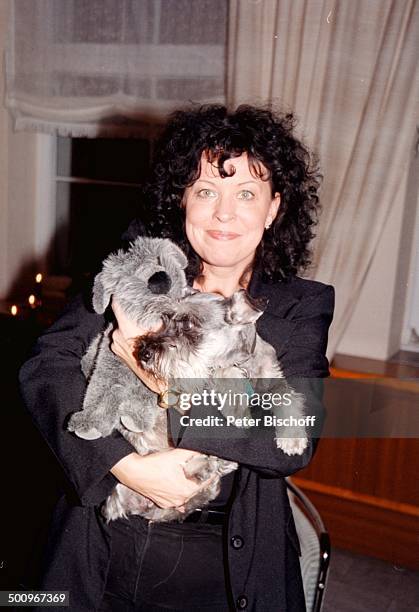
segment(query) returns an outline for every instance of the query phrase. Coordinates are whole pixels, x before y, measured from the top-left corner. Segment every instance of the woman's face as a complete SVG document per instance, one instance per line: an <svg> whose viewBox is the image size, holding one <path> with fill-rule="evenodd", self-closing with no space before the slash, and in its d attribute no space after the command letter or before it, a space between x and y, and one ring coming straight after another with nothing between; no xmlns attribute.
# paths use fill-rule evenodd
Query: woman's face
<svg viewBox="0 0 419 612"><path fill-rule="evenodd" d="M272 198L270 182L253 176L249 169L247 155L244 153L239 157L227 160L223 167L229 174L232 167L236 168L234 174L225 178L220 177L217 167L208 162L204 153L201 159L201 172L196 182L185 190L183 201L186 209L186 233L191 246L204 262L212 266L220 267L245 268L253 259L255 251L261 240L266 225L270 225L277 214L281 196L277 193Z"/></svg>

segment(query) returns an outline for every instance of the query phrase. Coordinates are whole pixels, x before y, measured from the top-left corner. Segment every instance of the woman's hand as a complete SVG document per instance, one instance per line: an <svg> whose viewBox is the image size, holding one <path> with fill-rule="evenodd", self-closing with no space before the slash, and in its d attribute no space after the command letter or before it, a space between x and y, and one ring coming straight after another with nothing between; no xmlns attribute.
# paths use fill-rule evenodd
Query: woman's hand
<svg viewBox="0 0 419 612"><path fill-rule="evenodd" d="M112 303L112 308L118 323L118 328L112 333L112 339L111 350L121 359L125 362L128 366L142 381L146 386L154 392L159 394L163 392L167 389L167 382L156 377L139 366L133 354L136 337L145 335L151 331L156 331L155 329L149 330L139 327L128 318L122 310L119 304L113 298Z"/></svg>
<svg viewBox="0 0 419 612"><path fill-rule="evenodd" d="M189 459L201 453L190 450L177 448L142 456L134 452L120 460L111 470L114 476L125 485L150 499L161 508L176 508L184 512L184 504L199 491L207 486L212 481L213 477L202 483L197 484L194 480L188 479L185 475L183 466Z"/></svg>

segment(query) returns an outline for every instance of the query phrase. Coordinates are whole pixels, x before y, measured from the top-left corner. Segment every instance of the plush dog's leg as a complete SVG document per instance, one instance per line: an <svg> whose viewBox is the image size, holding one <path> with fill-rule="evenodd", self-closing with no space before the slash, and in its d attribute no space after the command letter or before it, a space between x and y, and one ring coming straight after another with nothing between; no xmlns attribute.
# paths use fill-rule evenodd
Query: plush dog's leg
<svg viewBox="0 0 419 612"><path fill-rule="evenodd" d="M305 416L305 396L295 392L290 386L284 376L277 358L274 348L257 335L255 350L249 362L249 369L256 380L259 392L267 392L271 395L278 394L287 399L279 406L272 403L271 409L274 416L279 419L298 418ZM304 426L299 425L285 426L278 424L275 428L275 440L277 447L289 455L302 454L309 444Z"/></svg>
<svg viewBox="0 0 419 612"><path fill-rule="evenodd" d="M278 448L282 449L288 455L302 454L308 445L308 440L304 426L296 424L287 426L275 425L276 436L275 440ZM291 397L291 402L289 406L281 406L278 417L284 419L289 419L293 418L297 420L304 417L304 407L305 399L304 395L294 392L287 384L287 392ZM275 417L278 411L274 410Z"/></svg>
<svg viewBox="0 0 419 612"><path fill-rule="evenodd" d="M97 335L94 339L89 346L87 351L84 355L81 360L81 368L83 373L87 379L89 379L94 369L100 347L104 342L110 342L107 338L107 333L113 327L109 326L105 332L103 332Z"/></svg>
<svg viewBox="0 0 419 612"><path fill-rule="evenodd" d="M157 405L157 394L149 390L135 375L131 385L125 387L121 395L122 399L119 404L119 409L120 421L126 429L132 432L137 433L149 431L154 427L156 420L156 415L159 408Z"/></svg>
<svg viewBox="0 0 419 612"><path fill-rule="evenodd" d="M131 386L136 376L109 348L105 338L99 349L94 369L87 389L82 411L73 414L69 422L68 429L80 437L86 439L94 439L107 436L114 430L121 416L119 409L127 387ZM142 419L140 414L138 420ZM143 426L139 424L139 429Z"/></svg>
<svg viewBox="0 0 419 612"><path fill-rule="evenodd" d="M275 403L271 402L270 410L275 421L275 441L278 448L288 455L302 454L308 445L307 434L304 425L299 424L298 420L305 417L305 396L294 391L285 378L279 378L275 379L265 379L269 389L269 394L272 398L274 394L278 397L282 397L279 405ZM259 384L263 387L264 380L259 379ZM267 386L263 390L266 393Z"/></svg>

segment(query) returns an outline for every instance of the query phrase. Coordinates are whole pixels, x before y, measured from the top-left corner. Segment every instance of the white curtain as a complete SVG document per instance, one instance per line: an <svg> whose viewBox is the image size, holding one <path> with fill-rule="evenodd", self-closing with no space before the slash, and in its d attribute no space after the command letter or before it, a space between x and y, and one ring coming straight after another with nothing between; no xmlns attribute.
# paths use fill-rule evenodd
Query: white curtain
<svg viewBox="0 0 419 612"><path fill-rule="evenodd" d="M390 210L401 187L414 141L419 103L418 47L419 37L419 2L410 0L230 0L227 101L233 106L243 102L271 102L286 110L294 110L304 130L303 135L319 154L325 179L322 195L323 211L315 245L315 257L310 277L335 285L337 297L335 317L327 355L332 357L349 321Z"/></svg>
<svg viewBox="0 0 419 612"><path fill-rule="evenodd" d="M169 112L190 101L225 102L225 44L228 6L226 0L95 0L13 0L7 56L7 92L6 103L13 113L16 129L34 129L62 135L83 136L144 134L144 126L161 122Z"/></svg>

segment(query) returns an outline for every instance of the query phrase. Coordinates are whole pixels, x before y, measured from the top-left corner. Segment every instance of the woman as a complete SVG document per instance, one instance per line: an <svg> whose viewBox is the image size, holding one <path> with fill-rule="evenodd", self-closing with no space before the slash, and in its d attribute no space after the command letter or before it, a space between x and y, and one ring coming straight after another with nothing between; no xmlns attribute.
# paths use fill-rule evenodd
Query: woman
<svg viewBox="0 0 419 612"><path fill-rule="evenodd" d="M94 441L83 441L65 431L66 416L80 408L86 385L78 364L91 339L106 325L104 318L91 312L80 296L68 307L62 318L39 339L33 357L23 366L20 377L23 393L29 410L66 473L73 492L60 500L52 523L41 588L69 590L71 610L209 610L219 612L232 609L299 612L305 609L298 555L299 545L283 478L308 465L318 441L313 437L303 455L287 456L269 438L221 440L211 435L204 439L188 426L180 430L176 411L168 409L170 426L177 448L145 457L139 457L120 435ZM307 149L294 137L292 116L278 116L268 110L243 105L231 113L217 104L189 111L179 111L172 116L161 139L147 189L150 234L173 238L189 257L188 278L198 290L230 296L242 286L254 297L268 298L267 308L256 324L259 335L274 346L286 377L293 377L292 385L307 396L307 412L322 419L321 393L317 379L329 375L325 353L334 304L333 287L299 278L296 274L310 263L308 245L318 209L318 174ZM106 525L100 515L100 505L119 480L163 507L181 507L200 487L186 478L181 465L199 451L239 462L239 470L223 479L220 496L210 504L208 511L196 512L183 523L155 524L135 516ZM113 334L112 350L157 394L165 391L165 381L156 381L145 374L132 359L132 337L145 332L130 324L116 303L112 304L119 327ZM127 238L135 237L133 228Z"/></svg>

